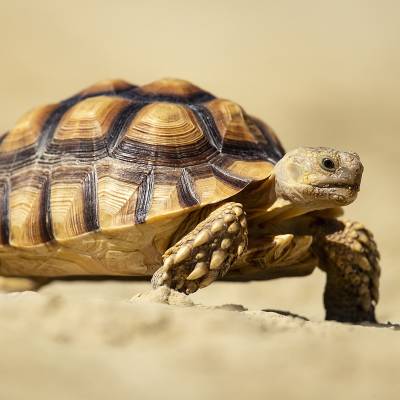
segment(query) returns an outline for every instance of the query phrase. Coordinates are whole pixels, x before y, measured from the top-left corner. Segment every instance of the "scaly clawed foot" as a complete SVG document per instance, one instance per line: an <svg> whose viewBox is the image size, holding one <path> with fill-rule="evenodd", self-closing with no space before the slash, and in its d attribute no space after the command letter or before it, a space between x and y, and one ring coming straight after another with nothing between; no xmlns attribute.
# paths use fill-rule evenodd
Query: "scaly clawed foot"
<svg viewBox="0 0 400 400"><path fill-rule="evenodd" d="M245 213L241 204L237 203L226 203L213 212L191 232L164 253L162 267L157 270L153 276L152 281L153 287L165 285L188 294L207 286L226 273L232 264L245 250L247 246L247 223Z"/></svg>

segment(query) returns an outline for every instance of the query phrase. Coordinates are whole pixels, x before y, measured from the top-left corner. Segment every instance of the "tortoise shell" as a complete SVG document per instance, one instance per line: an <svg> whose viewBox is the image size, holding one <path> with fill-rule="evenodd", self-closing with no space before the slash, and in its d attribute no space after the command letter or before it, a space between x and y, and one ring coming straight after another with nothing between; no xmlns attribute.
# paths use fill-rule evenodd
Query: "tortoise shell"
<svg viewBox="0 0 400 400"><path fill-rule="evenodd" d="M222 201L240 192L251 182L265 179L273 166L283 155L283 149L271 129L257 119L249 117L241 107L233 102L218 98L188 82L174 79L164 79L139 87L121 80L111 80L98 83L61 102L36 108L23 116L12 130L0 137L0 243L2 248L9 247L25 249L49 243L62 243L90 232L110 232L116 229L162 220L170 216L186 214L195 208Z"/></svg>

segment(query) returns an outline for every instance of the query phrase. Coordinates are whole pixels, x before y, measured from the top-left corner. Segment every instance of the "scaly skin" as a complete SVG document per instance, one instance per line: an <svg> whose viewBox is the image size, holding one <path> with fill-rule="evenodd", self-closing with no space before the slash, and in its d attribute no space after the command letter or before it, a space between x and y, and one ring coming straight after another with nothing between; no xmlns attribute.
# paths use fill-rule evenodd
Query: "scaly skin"
<svg viewBox="0 0 400 400"><path fill-rule="evenodd" d="M326 319L355 323L365 321L376 322L375 307L379 299L379 279L380 275L379 254L376 244L370 231L358 222L331 220L320 220L313 246L314 251L319 255L319 267L327 273L327 280L324 295L324 302L326 310Z"/></svg>
<svg viewBox="0 0 400 400"><path fill-rule="evenodd" d="M315 267L315 257L311 257L311 247L313 239L312 235L275 234L255 239L251 238L250 239L248 248L244 255L237 260L233 267L236 270L240 270L244 273L257 272L261 272L273 269L278 269L283 267L290 266L300 263L313 258Z"/></svg>
<svg viewBox="0 0 400 400"><path fill-rule="evenodd" d="M154 288L163 285L182 291L188 294L207 286L217 279L225 274L233 263L247 249L247 223L242 204L230 202L224 204L211 213L205 220L200 223L177 243L166 251L163 257L163 265L153 274L152 283Z"/></svg>
<svg viewBox="0 0 400 400"><path fill-rule="evenodd" d="M250 236L249 249L234 265L234 269L238 268L236 275L232 274L233 278L238 278L251 274L257 279L267 279L279 276L279 271L284 275L283 271L289 271L294 275L313 271L312 266L317 266L325 272L327 277L324 295L324 303L326 311L326 319L352 323L367 322L376 322L375 309L379 299L379 279L380 275L379 254L372 233L359 223L321 216L305 215L275 228L285 231L289 228L297 234L278 234L254 240ZM296 270L297 263L303 263L300 269ZM310 266L307 271L306 265Z"/></svg>

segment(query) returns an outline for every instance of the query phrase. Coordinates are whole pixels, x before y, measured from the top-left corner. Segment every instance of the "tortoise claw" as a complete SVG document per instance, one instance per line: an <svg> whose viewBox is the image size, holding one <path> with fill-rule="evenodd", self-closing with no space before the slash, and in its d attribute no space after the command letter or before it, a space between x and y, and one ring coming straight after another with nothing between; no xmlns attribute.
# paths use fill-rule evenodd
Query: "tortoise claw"
<svg viewBox="0 0 400 400"><path fill-rule="evenodd" d="M213 212L191 232L172 247L166 251L163 257L164 261L163 265L154 275L152 281L153 287L165 285L188 294L195 292L198 288L207 286L219 277L224 275L237 257L245 251L247 244L247 226L244 222L245 214L241 204L235 203L227 203Z"/></svg>

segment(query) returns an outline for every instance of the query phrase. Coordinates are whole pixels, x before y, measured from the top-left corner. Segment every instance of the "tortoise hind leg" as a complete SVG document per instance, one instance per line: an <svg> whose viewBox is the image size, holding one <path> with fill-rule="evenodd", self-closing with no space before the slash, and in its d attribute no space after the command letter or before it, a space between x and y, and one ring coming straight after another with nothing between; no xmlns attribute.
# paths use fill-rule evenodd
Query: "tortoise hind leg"
<svg viewBox="0 0 400 400"><path fill-rule="evenodd" d="M0 276L0 292L4 292L6 293L11 292L34 291L39 290L43 286L50 282L50 279L44 278L30 278L10 277L6 277Z"/></svg>
<svg viewBox="0 0 400 400"><path fill-rule="evenodd" d="M335 220L324 220L323 225L333 228L329 234L319 235L314 248L320 259L320 268L326 272L327 278L324 296L324 302L326 310L326 319L357 323L365 321L376 322L375 307L379 297L379 278L380 274L379 255L373 236L364 226L356 222L343 222Z"/></svg>
<svg viewBox="0 0 400 400"><path fill-rule="evenodd" d="M242 204L229 202L219 207L178 242L166 251L163 257L163 265L153 274L152 283L154 288L163 285L187 293L192 293L199 289L207 286L226 273L237 257L243 253L247 246L247 223Z"/></svg>

